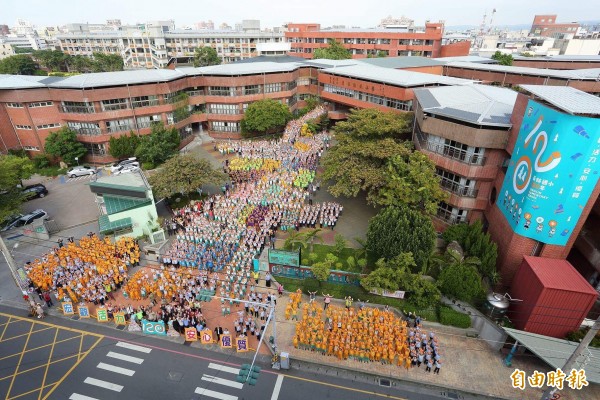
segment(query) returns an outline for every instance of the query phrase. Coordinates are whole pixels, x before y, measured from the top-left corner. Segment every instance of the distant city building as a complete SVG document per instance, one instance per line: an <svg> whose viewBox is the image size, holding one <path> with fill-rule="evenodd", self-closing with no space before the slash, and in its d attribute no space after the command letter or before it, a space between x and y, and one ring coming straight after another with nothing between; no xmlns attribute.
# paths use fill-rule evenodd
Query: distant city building
<svg viewBox="0 0 600 400"><path fill-rule="evenodd" d="M333 29L329 30L321 29L320 24L300 23L288 23L285 35L287 41L291 43L290 55L295 55L306 58L312 58L315 49L327 47L329 38L339 42L352 53L352 58L365 58L371 56L418 56L431 57L468 55L469 49L468 41L464 44L453 44L443 50L442 39L444 27L442 22L434 23L427 22L424 27L415 27L409 24L399 28L355 29Z"/></svg>
<svg viewBox="0 0 600 400"><path fill-rule="evenodd" d="M557 34L564 34L569 33L576 34L581 25L577 22L565 23L556 23L557 15L535 15L530 31L530 35L535 36L552 37L556 37Z"/></svg>
<svg viewBox="0 0 600 400"><path fill-rule="evenodd" d="M33 34L35 29L34 25L32 24L28 21L21 19L17 19L16 25L12 28L12 33L16 35L22 35Z"/></svg>
<svg viewBox="0 0 600 400"><path fill-rule="evenodd" d="M0 38L0 59L5 59L3 58L9 57L15 54L13 47L9 44L8 43L4 43L2 38Z"/></svg>
<svg viewBox="0 0 600 400"><path fill-rule="evenodd" d="M402 16L399 18L393 18L392 16L388 16L388 17L381 20L379 27L384 28L406 28L414 26L414 20L411 19L404 16Z"/></svg>
<svg viewBox="0 0 600 400"><path fill-rule="evenodd" d="M10 29L9 29L8 25L3 24L1 25L0 26L0 35L8 35L10 33Z"/></svg>
<svg viewBox="0 0 600 400"><path fill-rule="evenodd" d="M0 43L2 44L9 45L15 48L18 48L26 50L43 50L48 47L46 41L34 34L22 35L12 35L0 37Z"/></svg>
<svg viewBox="0 0 600 400"><path fill-rule="evenodd" d="M119 27L123 24L122 23L120 19L110 19L106 21L106 24L112 26Z"/></svg>
<svg viewBox="0 0 600 400"><path fill-rule="evenodd" d="M232 30L232 27L231 26L224 22L219 26L220 31L221 30Z"/></svg>
<svg viewBox="0 0 600 400"><path fill-rule="evenodd" d="M196 28L196 29L200 30L205 29L210 30L214 30L215 28L214 22L211 20L207 20L209 21L202 21L195 24Z"/></svg>

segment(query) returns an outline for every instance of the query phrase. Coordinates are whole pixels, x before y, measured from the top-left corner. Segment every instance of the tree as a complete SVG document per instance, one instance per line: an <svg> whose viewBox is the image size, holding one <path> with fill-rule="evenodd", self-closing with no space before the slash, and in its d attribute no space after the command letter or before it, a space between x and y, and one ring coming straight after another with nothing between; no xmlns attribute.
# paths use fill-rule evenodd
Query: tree
<svg viewBox="0 0 600 400"><path fill-rule="evenodd" d="M334 239L335 243L334 244L334 254L339 257L346 247L347 246L347 242L343 235L339 234L335 234Z"/></svg>
<svg viewBox="0 0 600 400"><path fill-rule="evenodd" d="M151 134L141 137L140 145L137 148L135 154L143 163L148 163L156 166L162 163L172 156L176 151L180 142L180 137L176 128L172 128L168 129L162 124L157 123L152 125L151 130Z"/></svg>
<svg viewBox="0 0 600 400"><path fill-rule="evenodd" d="M45 152L53 157L60 158L68 165L72 165L76 163L76 158L81 159L87 152L84 146L77 139L77 133L64 125L62 128L57 131L50 133L46 139L45 144Z"/></svg>
<svg viewBox="0 0 600 400"><path fill-rule="evenodd" d="M437 212L438 204L447 199L447 194L440 188L440 179L435 170L435 164L423 153L416 151L400 153L390 158L387 165L387 180L385 185L378 191L376 203L385 206L391 206L406 205L432 216Z"/></svg>
<svg viewBox="0 0 600 400"><path fill-rule="evenodd" d="M367 253L370 260L377 260L381 258L390 260L402 253L412 253L418 270L422 268L434 246L435 240L435 231L430 218L415 210L405 207L387 207L381 211L370 220L367 235Z"/></svg>
<svg viewBox="0 0 600 400"><path fill-rule="evenodd" d="M376 205L379 198L379 190L388 183L388 172L386 168L389 159L400 154L407 156L412 150L412 144L406 141L410 136L412 125L412 113L401 114L390 112L384 112L374 109L363 109L361 110L351 110L346 121L338 122L334 128L336 143L325 155L323 162L324 170L323 181L333 180L333 184L329 186L328 191L335 196L355 197L362 191L367 192L367 199L370 204Z"/></svg>
<svg viewBox="0 0 600 400"><path fill-rule="evenodd" d="M11 216L19 213L23 198L21 190L17 185L22 185L22 180L30 177L33 171L33 164L28 158L11 155L0 155L0 223Z"/></svg>
<svg viewBox="0 0 600 400"><path fill-rule="evenodd" d="M326 281L329 277L332 268L338 260L338 257L331 253L329 253L325 256L325 260L313 264L311 268L312 273L319 282L319 284Z"/></svg>
<svg viewBox="0 0 600 400"><path fill-rule="evenodd" d="M351 59L352 55L351 51L347 49L340 43L333 39L328 39L328 47L315 49L313 55L313 59L330 59L334 60Z"/></svg>
<svg viewBox="0 0 600 400"><path fill-rule="evenodd" d="M0 74L25 75L34 75L38 69L36 63L32 59L30 55L23 54L21 55L16 55L5 58L0 61Z"/></svg>
<svg viewBox="0 0 600 400"><path fill-rule="evenodd" d="M35 59L43 66L49 70L53 72L57 72L66 71L68 68L68 61L70 57L69 55L59 50L37 50L32 53L34 59Z"/></svg>
<svg viewBox="0 0 600 400"><path fill-rule="evenodd" d="M504 54L498 50L493 54L491 58L498 61L500 65L512 66L514 60L511 54Z"/></svg>
<svg viewBox="0 0 600 400"><path fill-rule="evenodd" d="M139 136L135 134L132 130L128 135L126 134L119 136L120 137L111 136L109 140L109 152L112 157L119 159L126 158L134 156L137 148L140 144L141 140Z"/></svg>
<svg viewBox="0 0 600 400"><path fill-rule="evenodd" d="M73 72L83 73L90 72L91 68L92 61L90 58L80 55L75 55L70 57L67 61L69 71Z"/></svg>
<svg viewBox="0 0 600 400"><path fill-rule="evenodd" d="M322 229L320 228L314 228L311 230L309 230L303 233L304 239L305 242L309 244L309 251L312 252L313 250L313 245L315 240L320 241L318 242L323 243L323 239L321 233Z"/></svg>
<svg viewBox="0 0 600 400"><path fill-rule="evenodd" d="M222 61L220 57L218 56L217 51L213 48L209 46L205 46L203 47L199 47L195 49L194 60L194 67L202 67L216 65L220 65Z"/></svg>
<svg viewBox="0 0 600 400"><path fill-rule="evenodd" d="M303 247L301 248L306 249L308 244L305 236L303 233L295 231L291 231L286 239L284 243L284 249L292 250L298 247Z"/></svg>
<svg viewBox="0 0 600 400"><path fill-rule="evenodd" d="M462 247L467 256L477 257L480 261L478 268L481 275L488 278L493 283L497 283L498 279L498 275L496 270L497 252L497 244L493 242L489 233L484 233L482 221L477 221L472 224L459 224L453 225L447 228L441 236L448 243L455 241Z"/></svg>
<svg viewBox="0 0 600 400"><path fill-rule="evenodd" d="M377 57L380 58L384 58L388 56L388 55L385 51L379 50L377 53Z"/></svg>
<svg viewBox="0 0 600 400"><path fill-rule="evenodd" d="M246 137L263 134L274 133L284 128L292 116L288 106L272 99L264 99L251 103L248 107L241 122L242 134Z"/></svg>
<svg viewBox="0 0 600 400"><path fill-rule="evenodd" d="M437 283L442 292L446 295L452 296L460 300L470 302L482 295L484 291L482 286L481 277L478 272L476 267L480 261L475 257L464 258L458 252L452 251L447 251L447 257L449 264L441 272Z"/></svg>
<svg viewBox="0 0 600 400"><path fill-rule="evenodd" d="M149 181L153 189L155 196L162 198L172 196L177 193L190 193L199 189L205 184L209 184L220 185L226 178L225 174L218 170L214 169L206 159L198 159L192 154L179 155L178 154L165 162L160 170L150 176Z"/></svg>
<svg viewBox="0 0 600 400"><path fill-rule="evenodd" d="M91 65L92 72L102 72L123 71L124 66L124 62L121 56L116 54L105 54L97 52L92 53L93 59Z"/></svg>

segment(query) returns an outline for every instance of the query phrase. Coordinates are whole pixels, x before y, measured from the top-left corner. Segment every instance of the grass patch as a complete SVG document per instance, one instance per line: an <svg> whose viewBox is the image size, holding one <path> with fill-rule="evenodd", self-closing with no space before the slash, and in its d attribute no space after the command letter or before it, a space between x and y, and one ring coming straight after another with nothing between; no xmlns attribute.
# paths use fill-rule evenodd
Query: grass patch
<svg viewBox="0 0 600 400"><path fill-rule="evenodd" d="M51 166L43 168L38 168L33 171L34 174L37 174L48 177L54 177L65 174L67 169L62 169L58 166Z"/></svg>

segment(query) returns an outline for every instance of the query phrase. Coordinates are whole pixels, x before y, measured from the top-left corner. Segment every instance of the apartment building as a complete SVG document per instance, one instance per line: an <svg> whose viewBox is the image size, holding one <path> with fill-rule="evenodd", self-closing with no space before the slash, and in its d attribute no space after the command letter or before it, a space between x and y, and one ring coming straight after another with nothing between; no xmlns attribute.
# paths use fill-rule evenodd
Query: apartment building
<svg viewBox="0 0 600 400"><path fill-rule="evenodd" d="M207 46L213 47L224 63L232 62L252 57L257 55L257 43L277 43L283 41L283 34L271 32L240 31L176 30L164 25L146 25L141 29L129 27L124 27L120 30L87 32L74 32L56 36L61 50L72 55L81 55L90 57L95 52L121 55L126 69L156 68L155 69L165 68L171 58L187 56L193 56L196 48Z"/></svg>
<svg viewBox="0 0 600 400"><path fill-rule="evenodd" d="M424 27L416 27L409 25L402 27L367 29L321 29L320 24L304 23L288 23L284 38L291 43L290 55L312 59L315 49L327 47L329 38L335 40L351 51L353 58L365 58L378 55L393 56L411 56L440 57L442 53L442 39L444 27L442 22L435 23L427 22ZM450 56L468 55L468 46L462 45L458 47L453 46L447 49L457 49L453 51L446 51L443 55Z"/></svg>
<svg viewBox="0 0 600 400"><path fill-rule="evenodd" d="M576 34L579 30L580 24L576 22L566 23L557 23L557 15L535 15L530 31L530 35L546 37L557 37L557 35L568 34Z"/></svg>

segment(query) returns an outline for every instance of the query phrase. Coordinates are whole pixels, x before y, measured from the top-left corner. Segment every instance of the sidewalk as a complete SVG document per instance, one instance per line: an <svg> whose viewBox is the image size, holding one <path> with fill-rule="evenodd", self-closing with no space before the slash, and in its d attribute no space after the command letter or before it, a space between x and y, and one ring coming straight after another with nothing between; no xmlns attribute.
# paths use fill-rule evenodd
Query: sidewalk
<svg viewBox="0 0 600 400"><path fill-rule="evenodd" d="M295 322L285 320L285 305L288 299L287 294L279 299L276 311L277 327L277 344L280 351L289 353L293 368L296 361L300 361L303 369L310 368L324 372L329 368L352 372L369 376L371 380L377 376L395 381L415 383L427 387L437 387L442 390L450 390L460 393L487 396L500 399L527 399L540 400L543 390L528 387L523 391L512 388L510 375L516 367L526 372L528 376L535 370L546 372L551 368L532 354L518 355L513 360L513 366L509 368L502 363L507 352L502 353L491 350L483 340L466 337L465 330L426 322L423 324L426 331L434 330L440 341L443 365L439 375L425 372L424 366L407 370L402 367L381 364L376 362L362 363L352 360L339 360L334 357L294 348L291 342L295 332ZM592 400L600 398L600 386L592 384L580 391L568 389L561 391L562 399ZM331 300L336 304L343 307L343 300ZM308 296L303 296L303 302L308 300ZM322 297L316 300L322 302Z"/></svg>

